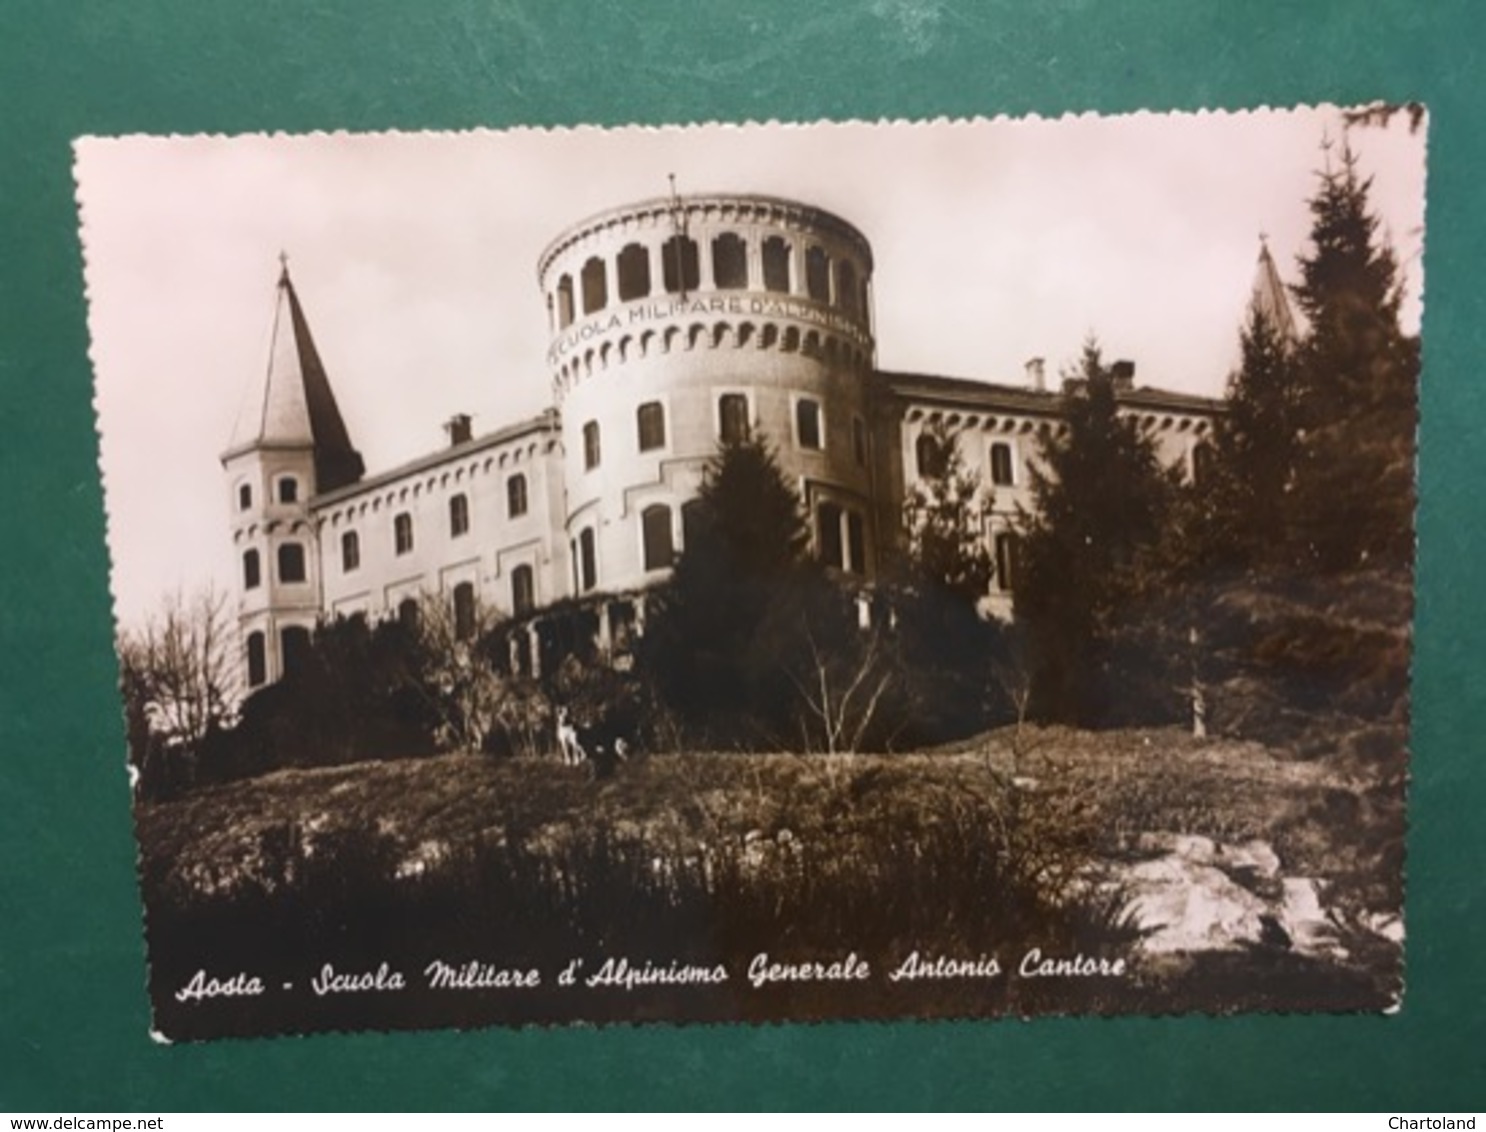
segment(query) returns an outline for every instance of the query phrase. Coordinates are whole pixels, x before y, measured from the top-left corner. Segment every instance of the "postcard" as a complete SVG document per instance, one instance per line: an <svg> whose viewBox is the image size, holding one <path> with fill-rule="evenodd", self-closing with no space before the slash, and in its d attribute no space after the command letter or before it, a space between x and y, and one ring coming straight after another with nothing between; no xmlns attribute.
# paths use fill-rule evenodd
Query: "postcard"
<svg viewBox="0 0 1486 1132"><path fill-rule="evenodd" d="M169 1041L313 1032L580 1023L803 1021L1400 1010L1426 127L1423 107L1379 105L1120 117L365 134L80 138L75 155L127 748L154 1029Z"/></svg>

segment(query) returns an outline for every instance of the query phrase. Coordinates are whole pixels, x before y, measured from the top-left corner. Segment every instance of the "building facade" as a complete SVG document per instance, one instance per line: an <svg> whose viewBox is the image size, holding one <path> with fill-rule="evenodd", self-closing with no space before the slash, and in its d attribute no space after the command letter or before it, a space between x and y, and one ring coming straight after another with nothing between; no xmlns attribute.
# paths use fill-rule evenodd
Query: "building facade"
<svg viewBox="0 0 1486 1132"><path fill-rule="evenodd" d="M368 475L349 436L287 267L280 275L269 364L222 457L239 567L239 617L249 686L273 682L294 664L322 617L409 615L429 593L450 601L456 625L470 625L478 607L538 622L541 609L568 598L592 604L604 646L643 629L644 595L685 551L688 509L721 442L754 434L766 436L807 514L814 551L828 567L866 586L901 533L903 500L930 467L934 438L951 434L967 467L981 475L992 501L985 536L999 567L986 610L1008 615L1015 581L1015 511L1031 506L1029 474L1041 437L1061 427L1062 391L1047 388L1040 359L1029 363L1024 384L1010 385L878 370L873 321L873 256L868 239L845 219L801 202L744 193L660 198L603 212L560 233L536 266L550 334L546 359L554 404L543 414L476 437L464 415L449 420L447 447L394 469ZM1121 411L1139 418L1166 463L1191 469L1218 405L1209 399L1137 386L1130 363L1115 364ZM540 664L536 646L512 663Z"/></svg>

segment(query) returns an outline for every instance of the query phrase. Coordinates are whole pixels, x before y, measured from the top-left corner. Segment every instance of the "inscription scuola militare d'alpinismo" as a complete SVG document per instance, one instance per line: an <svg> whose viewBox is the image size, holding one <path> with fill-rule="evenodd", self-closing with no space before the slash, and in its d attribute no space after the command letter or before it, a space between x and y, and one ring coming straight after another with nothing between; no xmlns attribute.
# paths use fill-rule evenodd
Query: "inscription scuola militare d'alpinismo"
<svg viewBox="0 0 1486 1132"><path fill-rule="evenodd" d="M655 322L663 322L687 316L747 316L763 318L781 318L814 324L833 331L860 337L863 331L849 318L810 301L792 298L771 298L715 295L695 298L677 298L666 301L641 301L568 327L552 344L547 355L549 364L556 365L574 351L615 331Z"/></svg>

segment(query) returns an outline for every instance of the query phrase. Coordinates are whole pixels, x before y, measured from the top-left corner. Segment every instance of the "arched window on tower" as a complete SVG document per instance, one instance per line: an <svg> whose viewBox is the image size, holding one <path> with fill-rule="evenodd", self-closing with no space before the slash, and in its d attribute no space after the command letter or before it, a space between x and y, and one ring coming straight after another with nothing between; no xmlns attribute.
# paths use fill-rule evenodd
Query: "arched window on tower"
<svg viewBox="0 0 1486 1132"><path fill-rule="evenodd" d="M859 295L855 268L851 260L843 259L837 262L837 304L846 313L855 315L859 313Z"/></svg>
<svg viewBox="0 0 1486 1132"><path fill-rule="evenodd" d="M516 518L526 515L528 508L528 497L526 476L522 473L517 473L508 478L506 486L508 518Z"/></svg>
<svg viewBox="0 0 1486 1132"><path fill-rule="evenodd" d="M244 483L238 486L238 508L245 511L250 509L252 505L252 488L250 484Z"/></svg>
<svg viewBox="0 0 1486 1132"><path fill-rule="evenodd" d="M821 408L818 401L808 398L800 398L796 403L795 409L797 442L801 448L819 450L823 448Z"/></svg>
<svg viewBox="0 0 1486 1132"><path fill-rule="evenodd" d="M556 290L558 329L564 329L571 325L574 319L574 299L572 278L565 273L559 279Z"/></svg>
<svg viewBox="0 0 1486 1132"><path fill-rule="evenodd" d="M595 421L588 421L583 427L582 435L583 439L584 465L585 470L591 470L597 468L601 461L601 437L599 424Z"/></svg>
<svg viewBox="0 0 1486 1132"><path fill-rule="evenodd" d="M719 235L712 241L712 249L714 284L717 289L745 289L748 284L747 250L744 240L735 233L727 232Z"/></svg>
<svg viewBox="0 0 1486 1132"><path fill-rule="evenodd" d="M809 298L818 302L825 303L829 301L830 293L830 259L825 250L813 245L806 250L806 287Z"/></svg>
<svg viewBox="0 0 1486 1132"><path fill-rule="evenodd" d="M664 448L666 443L665 415L663 406L658 400L639 405L637 412L638 445L641 452L645 452Z"/></svg>
<svg viewBox="0 0 1486 1132"><path fill-rule="evenodd" d="M267 680L266 639L262 632L255 631L249 634L246 641L247 673L249 687L261 686Z"/></svg>
<svg viewBox="0 0 1486 1132"><path fill-rule="evenodd" d="M297 542L289 542L279 545L277 552L277 560L279 581L285 583L300 583L306 580L305 552L303 545Z"/></svg>
<svg viewBox="0 0 1486 1132"><path fill-rule="evenodd" d="M534 571L530 565L522 564L514 568L511 576L512 598L512 607L515 615L522 615L534 608L535 602Z"/></svg>
<svg viewBox="0 0 1486 1132"><path fill-rule="evenodd" d="M277 480L278 502L285 504L297 503L298 498L298 480L292 476L283 476Z"/></svg>
<svg viewBox="0 0 1486 1132"><path fill-rule="evenodd" d="M281 632L281 646L284 676L291 677L302 671L309 658L311 646L311 635L309 630L300 626L287 626Z"/></svg>
<svg viewBox="0 0 1486 1132"><path fill-rule="evenodd" d="M645 570L650 571L670 568L674 562L674 547L672 531L672 515L670 507L663 504L657 504L646 507L642 513L642 527Z"/></svg>
<svg viewBox="0 0 1486 1132"><path fill-rule="evenodd" d="M651 290L651 278L649 249L636 243L627 245L621 250L617 258L618 286L618 297L621 302L647 297Z"/></svg>
<svg viewBox="0 0 1486 1132"><path fill-rule="evenodd" d="M242 557L244 588L249 590L259 587L261 580L261 567L259 551L255 549L246 550Z"/></svg>
<svg viewBox="0 0 1486 1132"><path fill-rule="evenodd" d="M581 274L582 299L583 313L588 314L602 310L607 304L607 288L606 267L604 261L598 257L592 257L584 263Z"/></svg>
<svg viewBox="0 0 1486 1132"><path fill-rule="evenodd" d="M698 525L702 511L701 506L698 500L692 499L683 504L681 508L682 544L684 550L692 548L698 536Z"/></svg>
<svg viewBox="0 0 1486 1132"><path fill-rule="evenodd" d="M761 246L764 289L773 292L788 293L791 289L791 251L789 243L783 237L773 236L764 240Z"/></svg>
<svg viewBox="0 0 1486 1132"><path fill-rule="evenodd" d="M665 292L672 293L697 290L700 282L698 248L696 242L690 238L678 234L668 239L662 246L663 280Z"/></svg>
<svg viewBox="0 0 1486 1132"><path fill-rule="evenodd" d="M739 393L725 393L719 399L719 437L724 444L739 444L747 441L750 433L749 407L747 395Z"/></svg>

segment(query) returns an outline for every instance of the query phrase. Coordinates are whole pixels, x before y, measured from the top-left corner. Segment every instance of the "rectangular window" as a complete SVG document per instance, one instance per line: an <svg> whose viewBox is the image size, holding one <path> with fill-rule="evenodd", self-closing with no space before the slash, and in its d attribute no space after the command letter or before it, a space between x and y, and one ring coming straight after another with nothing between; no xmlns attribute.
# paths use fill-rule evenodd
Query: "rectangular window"
<svg viewBox="0 0 1486 1132"><path fill-rule="evenodd" d="M299 583L306 581L306 563L304 547L299 543L284 543L279 546L277 553L279 580L285 583Z"/></svg>
<svg viewBox="0 0 1486 1132"><path fill-rule="evenodd" d="M641 405L637 411L637 422L639 450L643 452L664 448L666 441L664 408L660 402L649 402Z"/></svg>
<svg viewBox="0 0 1486 1132"><path fill-rule="evenodd" d="M1013 482L1013 462L1011 445L1004 442L996 442L991 445L990 455L992 483L997 486L1010 486Z"/></svg>
<svg viewBox="0 0 1486 1132"><path fill-rule="evenodd" d="M796 403L796 427L798 444L803 448L819 450L823 447L821 413L819 402L811 399L801 398Z"/></svg>
<svg viewBox="0 0 1486 1132"><path fill-rule="evenodd" d="M599 426L597 422L591 421L584 425L583 431L584 464L585 470L591 470L599 466L601 458L601 442Z"/></svg>
<svg viewBox="0 0 1486 1132"><path fill-rule="evenodd" d="M841 524L842 509L833 503L820 503L817 509L817 535L820 560L824 565L839 569L844 566Z"/></svg>
<svg viewBox="0 0 1486 1132"><path fill-rule="evenodd" d="M592 528L585 528L581 533L578 541L579 547L579 576L580 588L584 593L594 588L597 584L596 549L595 535Z"/></svg>
<svg viewBox="0 0 1486 1132"><path fill-rule="evenodd" d="M412 516L405 512L397 515L394 520L394 531L395 553L400 556L412 552L414 544Z"/></svg>
<svg viewBox="0 0 1486 1132"><path fill-rule="evenodd" d="M456 640L468 640L475 635L476 625L476 607L474 585L468 582L462 582L455 586L453 592L453 605Z"/></svg>
<svg viewBox="0 0 1486 1132"><path fill-rule="evenodd" d="M1016 534L1012 532L1001 532L994 536L994 551L997 589L1008 594L1014 590L1019 558L1019 542Z"/></svg>
<svg viewBox="0 0 1486 1132"><path fill-rule="evenodd" d="M745 394L729 393L721 396L719 400L719 435L723 443L734 444L746 442L749 436L750 429L748 400Z"/></svg>
<svg viewBox="0 0 1486 1132"><path fill-rule="evenodd" d="M511 578L513 611L518 616L530 611L535 605L534 574L531 566L523 564L513 570Z"/></svg>
<svg viewBox="0 0 1486 1132"><path fill-rule="evenodd" d="M344 572L351 572L359 568L360 563L359 542L359 534L354 531L349 531L342 534L341 546L342 568Z"/></svg>
<svg viewBox="0 0 1486 1132"><path fill-rule="evenodd" d="M469 509L467 496L461 493L452 497L449 502L450 535L455 538L465 535L469 529Z"/></svg>
<svg viewBox="0 0 1486 1132"><path fill-rule="evenodd" d="M644 566L647 571L670 568L674 560L674 547L672 533L672 514L670 508L663 504L655 504L642 511L642 522Z"/></svg>
<svg viewBox="0 0 1486 1132"><path fill-rule="evenodd" d="M866 574L866 559L864 522L860 513L849 510L846 514L847 524L847 546L849 557L847 568L858 574Z"/></svg>

